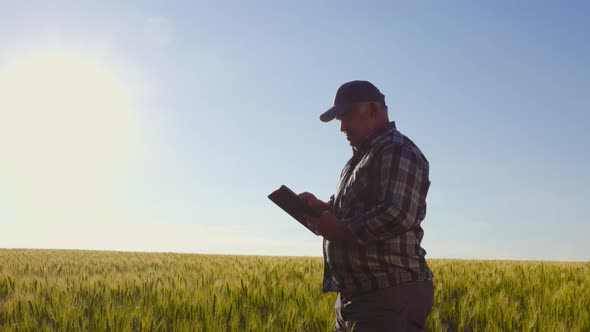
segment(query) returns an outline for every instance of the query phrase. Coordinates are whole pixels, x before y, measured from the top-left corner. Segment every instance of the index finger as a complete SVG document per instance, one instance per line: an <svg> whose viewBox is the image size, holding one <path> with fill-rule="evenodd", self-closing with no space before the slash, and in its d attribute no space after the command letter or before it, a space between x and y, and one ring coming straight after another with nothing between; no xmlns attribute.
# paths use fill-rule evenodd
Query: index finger
<svg viewBox="0 0 590 332"><path fill-rule="evenodd" d="M312 194L308 192L305 192L298 194L299 197L307 201L311 200L315 200L316 199L315 195Z"/></svg>

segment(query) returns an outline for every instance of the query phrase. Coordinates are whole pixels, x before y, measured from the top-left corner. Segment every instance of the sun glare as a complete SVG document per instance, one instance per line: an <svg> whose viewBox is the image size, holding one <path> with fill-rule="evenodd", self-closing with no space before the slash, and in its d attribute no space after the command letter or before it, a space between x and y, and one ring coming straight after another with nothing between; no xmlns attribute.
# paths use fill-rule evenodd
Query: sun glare
<svg viewBox="0 0 590 332"><path fill-rule="evenodd" d="M63 221L87 219L104 209L102 198L113 177L121 168L132 147L136 132L135 122L132 117L132 107L130 97L124 86L111 71L97 60L79 55L56 51L37 53L20 59L0 68L0 171L7 174L15 196L15 206L19 207L19 215L34 220L38 219Z"/></svg>

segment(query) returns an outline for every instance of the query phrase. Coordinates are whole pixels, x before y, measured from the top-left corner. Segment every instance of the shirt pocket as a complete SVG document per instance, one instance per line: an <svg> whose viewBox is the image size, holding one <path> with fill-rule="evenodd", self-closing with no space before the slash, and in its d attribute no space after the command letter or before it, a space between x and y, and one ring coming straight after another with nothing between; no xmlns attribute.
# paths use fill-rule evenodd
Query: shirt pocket
<svg viewBox="0 0 590 332"><path fill-rule="evenodd" d="M350 176L342 192L342 201L341 205L343 214L346 218L363 212L369 208L374 195L370 189L371 183L368 173L368 167L359 165Z"/></svg>

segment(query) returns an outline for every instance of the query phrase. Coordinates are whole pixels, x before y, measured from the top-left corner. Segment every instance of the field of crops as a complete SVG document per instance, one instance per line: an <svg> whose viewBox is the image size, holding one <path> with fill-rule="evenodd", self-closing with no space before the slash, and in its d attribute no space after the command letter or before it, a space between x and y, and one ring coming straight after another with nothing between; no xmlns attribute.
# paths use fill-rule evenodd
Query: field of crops
<svg viewBox="0 0 590 332"><path fill-rule="evenodd" d="M333 312L334 294L322 294L320 290L323 265L322 258L238 256L180 254L37 250L0 250L0 331L78 330L95 331L331 331L334 319ZM590 263L511 262L500 261L428 260L435 275L435 304L427 323L429 331L590 331Z"/></svg>

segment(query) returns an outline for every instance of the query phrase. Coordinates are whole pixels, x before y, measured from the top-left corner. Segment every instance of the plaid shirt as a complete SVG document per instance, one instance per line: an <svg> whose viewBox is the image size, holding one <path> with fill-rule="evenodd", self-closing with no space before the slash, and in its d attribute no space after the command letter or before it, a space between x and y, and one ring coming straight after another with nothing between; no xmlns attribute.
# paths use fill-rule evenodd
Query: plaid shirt
<svg viewBox="0 0 590 332"><path fill-rule="evenodd" d="M357 242L331 241L324 239L323 245L324 259L324 268L323 292L337 291L347 294L364 292L393 286L404 282L432 279L433 275L425 260L426 251L420 245L424 232L420 225L426 214L426 196L430 185L429 176L429 163L417 146L408 138L396 130L395 122L391 122L368 136L366 140L344 167L335 193L330 200L335 215L348 226L357 239Z"/></svg>

